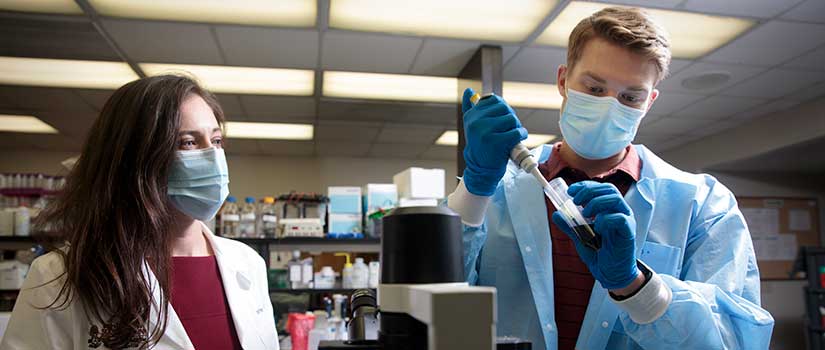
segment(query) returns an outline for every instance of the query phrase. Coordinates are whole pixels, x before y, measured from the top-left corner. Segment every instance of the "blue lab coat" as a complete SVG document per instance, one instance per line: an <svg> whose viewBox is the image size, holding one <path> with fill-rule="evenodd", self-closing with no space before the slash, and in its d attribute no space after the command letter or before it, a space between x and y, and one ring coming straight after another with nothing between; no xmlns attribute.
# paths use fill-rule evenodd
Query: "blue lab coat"
<svg viewBox="0 0 825 350"><path fill-rule="evenodd" d="M638 324L616 306L604 288L595 282L576 349L768 349L774 321L770 314L760 307L760 280L750 234L732 193L712 176L686 173L668 164L642 145L634 145L642 161L641 179L626 192L625 199L633 210L636 222L637 256L655 271L672 290L672 300L663 316L648 324ZM546 204L538 181L511 162L487 209L484 224L478 227L464 226L464 264L469 284L497 287L498 314L497 335L519 337L533 342L533 349L557 350L557 329L555 323L552 250ZM552 144L532 150L542 163L552 156Z"/></svg>

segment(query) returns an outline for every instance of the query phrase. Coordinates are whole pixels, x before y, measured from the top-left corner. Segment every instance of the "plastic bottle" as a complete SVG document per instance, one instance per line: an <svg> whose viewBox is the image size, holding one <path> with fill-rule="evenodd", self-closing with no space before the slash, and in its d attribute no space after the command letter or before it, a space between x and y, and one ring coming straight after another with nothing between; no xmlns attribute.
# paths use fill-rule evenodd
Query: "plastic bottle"
<svg viewBox="0 0 825 350"><path fill-rule="evenodd" d="M314 271L313 258L309 257L302 261L302 288L310 289L314 287Z"/></svg>
<svg viewBox="0 0 825 350"><path fill-rule="evenodd" d="M238 237L238 227L240 219L239 210L236 203L236 197L230 196L226 200L227 202L221 212L221 231L223 236L228 237Z"/></svg>
<svg viewBox="0 0 825 350"><path fill-rule="evenodd" d="M336 253L335 256L346 256L346 262L343 269L342 274L342 289L353 289L353 276L354 270L353 265L350 260L350 253Z"/></svg>
<svg viewBox="0 0 825 350"><path fill-rule="evenodd" d="M31 220L29 208L21 206L15 210L14 215L14 236L30 236L30 226Z"/></svg>
<svg viewBox="0 0 825 350"><path fill-rule="evenodd" d="M301 254L299 250L294 250L292 259L287 263L290 286L291 289L299 289L303 288L302 268L303 264L300 258Z"/></svg>
<svg viewBox="0 0 825 350"><path fill-rule="evenodd" d="M328 339L329 328L328 321L328 316L326 312L322 310L317 310L319 311L314 311L315 319L314 324L314 328L309 332L308 350L318 350L319 345L320 341Z"/></svg>
<svg viewBox="0 0 825 350"><path fill-rule="evenodd" d="M359 257L355 259L355 264L353 265L352 284L352 289L361 289L368 288L368 284L369 270L363 259Z"/></svg>
<svg viewBox="0 0 825 350"><path fill-rule="evenodd" d="M252 197L245 197L245 203L241 209L240 218L239 228L241 237L255 237L256 233L255 231L256 217L255 199Z"/></svg>
<svg viewBox="0 0 825 350"><path fill-rule="evenodd" d="M377 261L373 261L369 263L368 270L369 268L368 287L371 288L378 288L380 281L380 263Z"/></svg>
<svg viewBox="0 0 825 350"><path fill-rule="evenodd" d="M315 289L333 289L335 284L335 273L331 266L323 266L320 272L316 274L314 285Z"/></svg>
<svg viewBox="0 0 825 350"><path fill-rule="evenodd" d="M260 225L259 236L273 238L277 236L277 218L276 209L274 205L274 197L264 197L260 210Z"/></svg>

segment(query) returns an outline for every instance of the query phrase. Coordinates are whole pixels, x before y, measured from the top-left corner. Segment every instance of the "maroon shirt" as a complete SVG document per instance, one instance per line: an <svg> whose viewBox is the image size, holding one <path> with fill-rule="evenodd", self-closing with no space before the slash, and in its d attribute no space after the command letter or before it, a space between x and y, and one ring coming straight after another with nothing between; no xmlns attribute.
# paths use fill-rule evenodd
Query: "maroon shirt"
<svg viewBox="0 0 825 350"><path fill-rule="evenodd" d="M202 257L172 257L173 266L171 296L171 305L181 321L188 336L197 350L220 349L242 349L238 338L224 291L221 277L215 256L206 256Z"/></svg>
<svg viewBox="0 0 825 350"><path fill-rule="evenodd" d="M552 252L554 275L555 314L558 331L558 350L574 349L583 320L595 280L585 264L579 258L573 241L552 222L552 214L557 210L549 200L545 198L551 230ZM563 178L568 185L585 180L613 183L623 194L640 178L642 162L633 146L628 146L626 156L617 166L605 173L590 177L582 171L571 167L560 157L561 142L554 144L552 157L539 166L541 173L548 181L557 177Z"/></svg>

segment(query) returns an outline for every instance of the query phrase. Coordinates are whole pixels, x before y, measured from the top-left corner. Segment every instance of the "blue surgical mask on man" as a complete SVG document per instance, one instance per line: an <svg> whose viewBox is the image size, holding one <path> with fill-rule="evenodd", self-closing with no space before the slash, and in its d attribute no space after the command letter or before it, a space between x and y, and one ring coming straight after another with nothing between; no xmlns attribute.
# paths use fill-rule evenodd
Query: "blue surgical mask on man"
<svg viewBox="0 0 825 350"><path fill-rule="evenodd" d="M229 177L225 154L223 149L213 147L205 149L178 151L176 159L172 163L169 175L167 192L172 202L178 210L191 217L202 221L206 221L214 217L229 193Z"/></svg>
<svg viewBox="0 0 825 350"><path fill-rule="evenodd" d="M638 109L623 105L616 98L609 96L599 97L590 95L567 88L567 100L562 109L559 124L564 140L576 153L584 158L593 160L604 159L617 154L623 149L628 146L635 137L639 125L646 112L646 108Z"/></svg>

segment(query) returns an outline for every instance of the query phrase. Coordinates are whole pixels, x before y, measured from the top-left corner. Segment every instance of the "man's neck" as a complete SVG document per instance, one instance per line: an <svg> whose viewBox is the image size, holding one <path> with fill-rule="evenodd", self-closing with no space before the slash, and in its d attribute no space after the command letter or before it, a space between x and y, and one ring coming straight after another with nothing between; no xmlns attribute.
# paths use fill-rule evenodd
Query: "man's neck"
<svg viewBox="0 0 825 350"><path fill-rule="evenodd" d="M587 159L580 156L563 141L559 153L563 160L573 168L583 171L589 177L593 177L600 174L606 173L620 164L627 154L627 150L623 149L617 154L606 159L594 160Z"/></svg>
<svg viewBox="0 0 825 350"><path fill-rule="evenodd" d="M172 256L188 257L197 256L208 256L213 254L212 250L203 232L202 226L200 222L180 213L175 222L172 234Z"/></svg>

